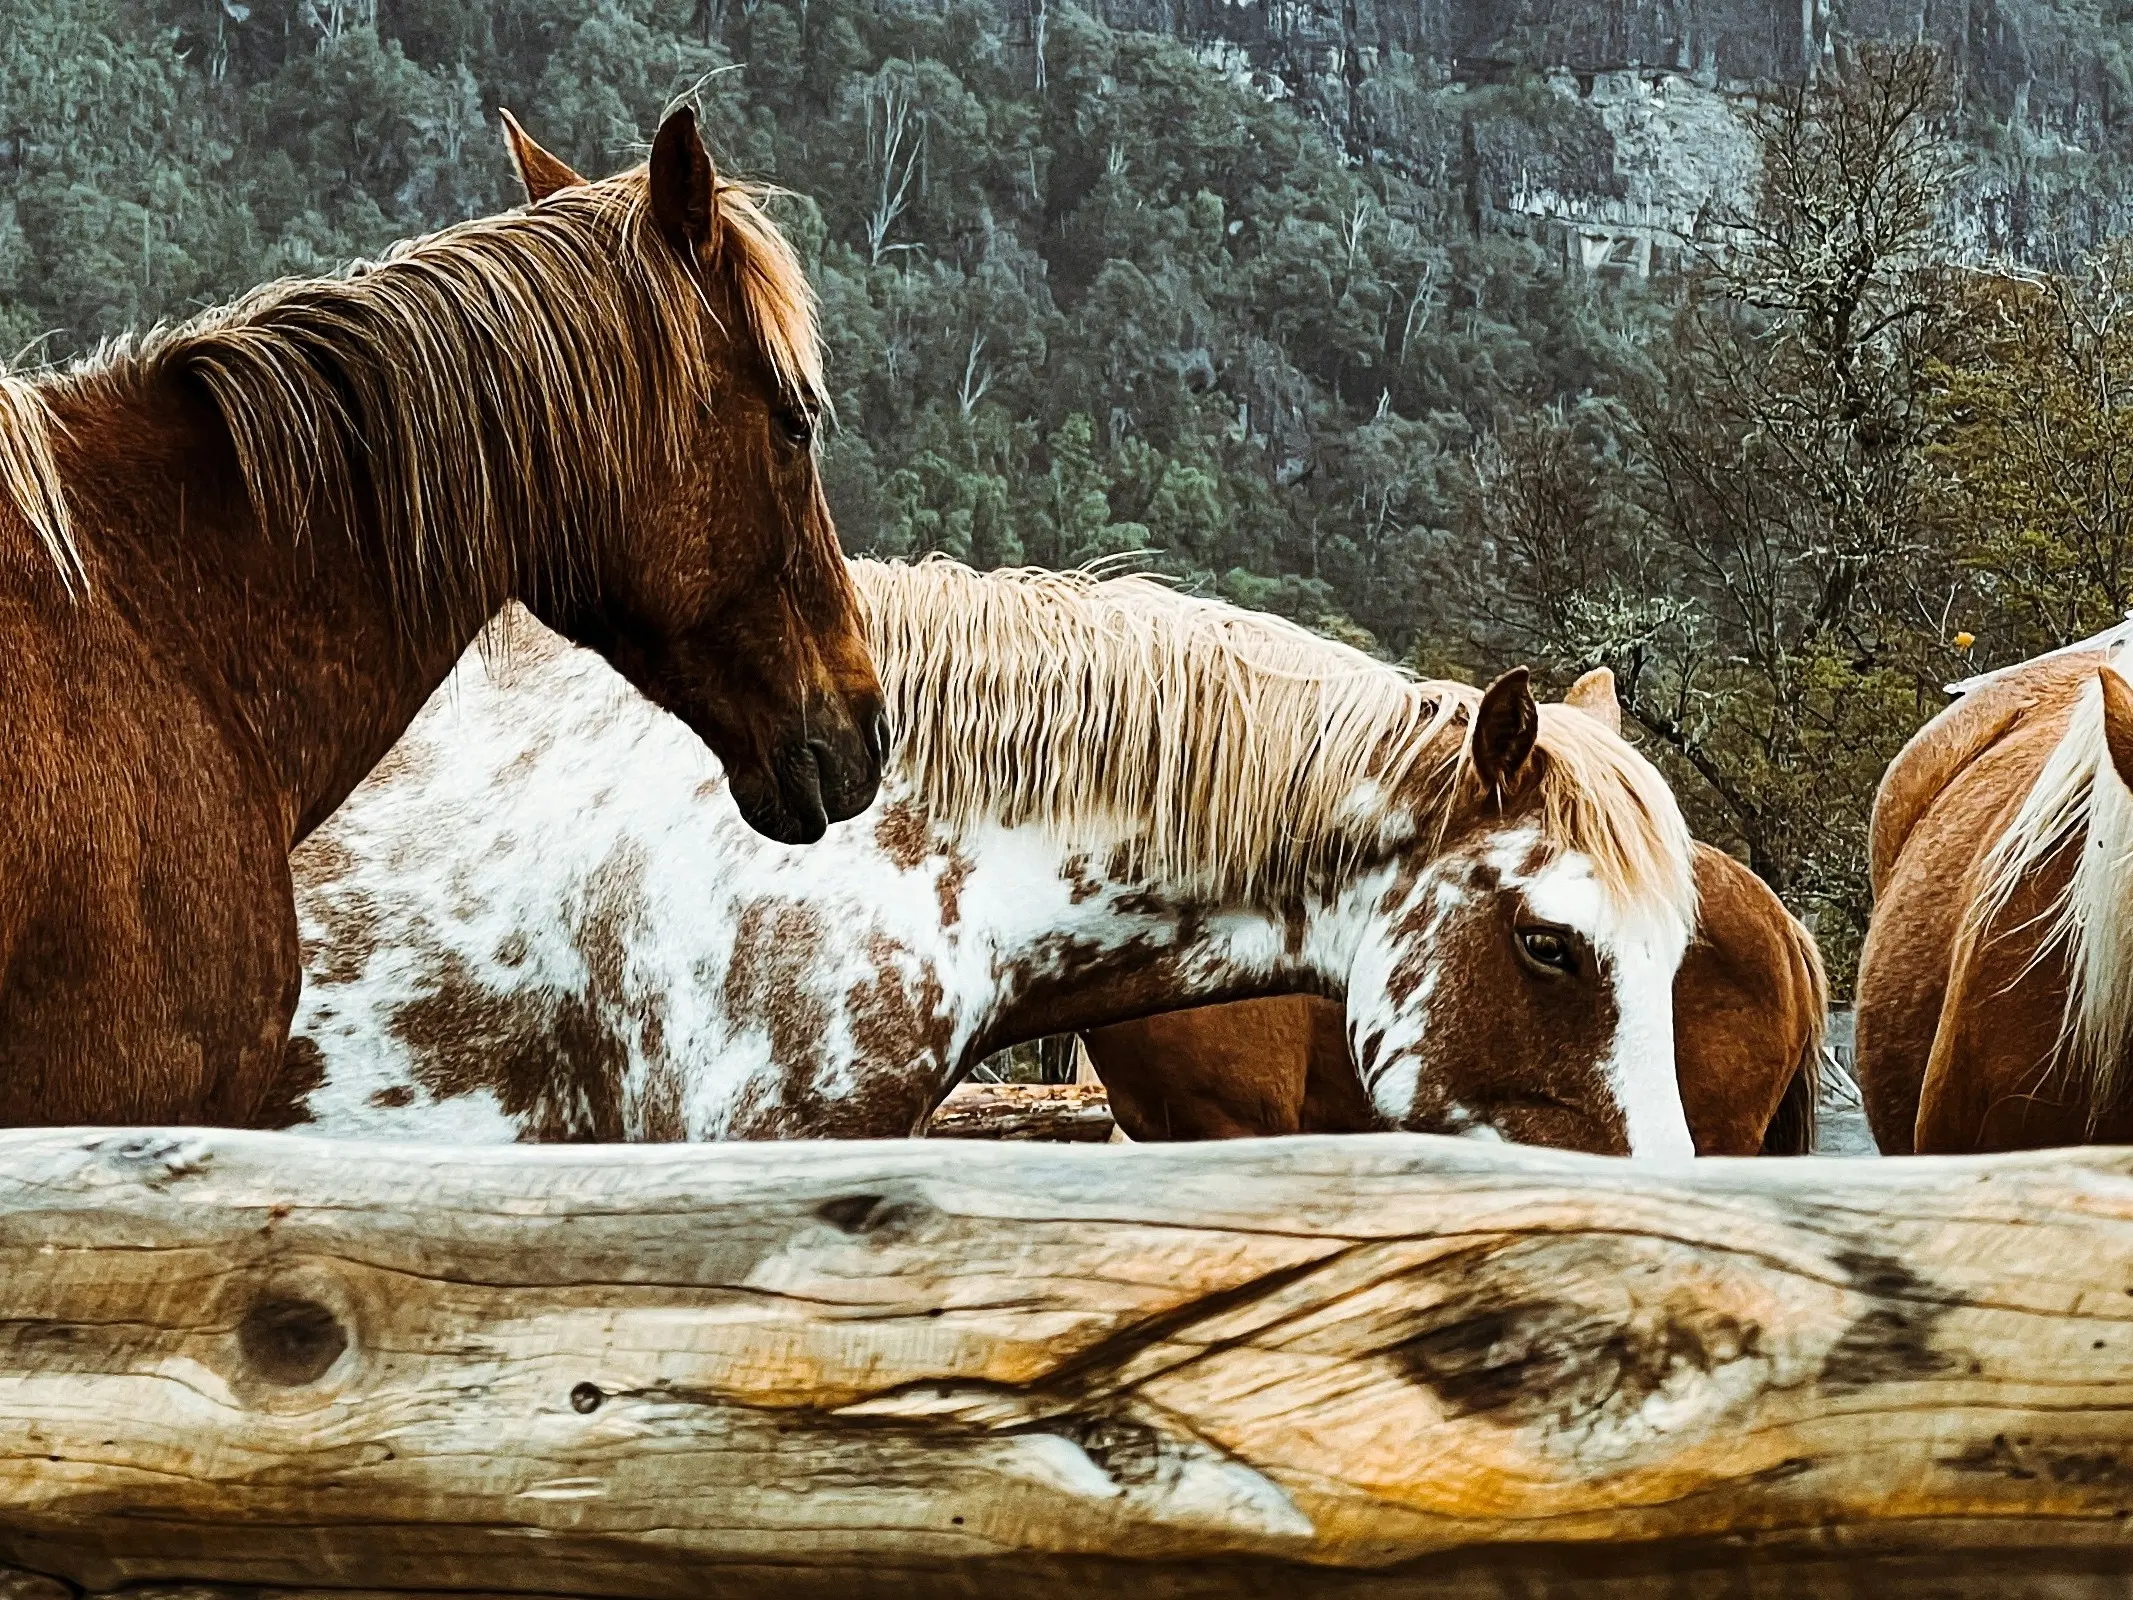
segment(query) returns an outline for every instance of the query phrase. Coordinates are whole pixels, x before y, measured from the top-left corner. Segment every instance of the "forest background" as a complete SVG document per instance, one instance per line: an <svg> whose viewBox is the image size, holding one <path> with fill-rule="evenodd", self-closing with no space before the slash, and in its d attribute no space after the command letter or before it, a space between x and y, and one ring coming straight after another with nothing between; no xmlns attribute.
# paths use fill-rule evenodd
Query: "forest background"
<svg viewBox="0 0 2133 1600"><path fill-rule="evenodd" d="M1485 27L1447 0L1404 14L1269 4L1092 12L1053 0L0 0L0 358L34 366L281 273L311 273L516 199L494 113L508 105L550 149L591 174L627 165L674 96L695 93L723 171L774 181L823 299L837 417L822 466L849 551L1061 566L1125 554L1213 594L1276 611L1429 673L1478 679L1523 660L1558 687L1589 665L1613 667L1638 740L1668 767L1701 834L1738 852L1817 928L1843 988L1870 908L1863 849L1875 778L1953 678L2087 635L2124 614L2133 536L2133 274L2120 247L2122 152L2133 149L2132 9L2007 0L1987 49L1955 22L1798 28L1799 6L1708 0L1659 10L1693 19L1663 38L1637 0L1577 6L1506 0Z"/></svg>

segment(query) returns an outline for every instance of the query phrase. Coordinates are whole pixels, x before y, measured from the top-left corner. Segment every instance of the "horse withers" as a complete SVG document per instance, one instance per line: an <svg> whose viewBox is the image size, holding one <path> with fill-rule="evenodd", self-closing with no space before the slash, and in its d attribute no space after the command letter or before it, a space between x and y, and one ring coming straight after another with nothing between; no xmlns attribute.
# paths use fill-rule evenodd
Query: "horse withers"
<svg viewBox="0 0 2133 1600"><path fill-rule="evenodd" d="M0 382L0 1123L253 1121L279 1064L301 969L287 857L385 753L485 623L513 597L602 654L720 755L748 822L779 840L808 841L872 800L881 763L879 690L809 448L822 385L812 298L795 257L751 190L718 177L687 110L663 122L645 167L587 185L512 130L534 204L448 229L338 277L274 283L183 324L120 340L64 370Z"/></svg>
<svg viewBox="0 0 2133 1600"><path fill-rule="evenodd" d="M1689 1129L1699 1155L1807 1154L1812 1149L1820 1051L1827 1005L1826 982L1814 940L1755 874L1720 850L1696 845L1697 927L1673 984L1675 1068ZM1352 1059L1341 1006L1298 994L1169 1012L1082 1034L1092 1080L1104 1085L1119 1129L1136 1141L1195 1140L1308 1133L1372 1131L1383 1126L1363 1091Z"/></svg>
<svg viewBox="0 0 2133 1600"><path fill-rule="evenodd" d="M297 857L308 975L286 1094L288 1119L318 1132L389 1137L640 1139L907 1135L973 1063L1002 1046L1191 1002L1305 989L1341 996L1381 1116L1401 1126L1623 1152L1687 1155L1691 1146L1672 1067L1672 983L1694 914L1687 831L1659 775L1610 730L1566 707L1536 706L1522 672L1488 690L1420 681L1278 619L1187 596L1148 579L973 571L938 559L911 566L853 562L896 734L896 758L874 809L804 851L782 849L732 825L716 767L581 651L530 641L499 675L471 660L378 773ZM1455 995L1438 967L1441 950L1485 948L1484 983ZM1463 1006L1468 1025L1423 1026Z"/></svg>
<svg viewBox="0 0 2133 1600"><path fill-rule="evenodd" d="M2125 676L2125 628L2095 640L1980 679L1915 735L1892 763L1877 793L1871 840L1875 907L1857 985L1857 1074L1873 1134L1886 1153L1966 1152L2133 1140L2133 771L2133 690Z"/></svg>

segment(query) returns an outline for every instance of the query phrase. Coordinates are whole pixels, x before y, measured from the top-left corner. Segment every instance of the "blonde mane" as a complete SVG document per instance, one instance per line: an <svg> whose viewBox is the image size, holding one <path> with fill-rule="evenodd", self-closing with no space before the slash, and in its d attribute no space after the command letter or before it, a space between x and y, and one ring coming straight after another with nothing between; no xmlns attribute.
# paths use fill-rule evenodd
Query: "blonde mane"
<svg viewBox="0 0 2133 1600"><path fill-rule="evenodd" d="M1041 825L1063 836L1113 839L1140 852L1138 866L1210 897L1283 897L1400 844L1411 820L1441 831L1462 791L1465 732L1480 693L1466 685L1422 680L1280 619L1183 594L1149 577L1020 571L985 573L931 558L913 565L853 561L851 571L865 607L900 758L936 816ZM1670 791L1644 758L1589 717L1563 706L1541 708L1542 825L1552 844L1589 853L1604 885L1630 905L1692 921L1694 901L1688 833Z"/></svg>
<svg viewBox="0 0 2133 1600"><path fill-rule="evenodd" d="M2043 870L2063 849L2077 849L2067 885L2044 917L2041 940L2030 959L2031 968L2056 951L2064 961L2067 991L2055 1053L2086 1100L2092 1124L2127 1088L2128 1047L2133 1047L2133 796L2115 774L2106 744L2102 684L2091 671L2077 694L2067 725L2010 823L1985 858L1983 881L1962 930L1965 943L1975 944L2029 876ZM2107 670L2118 671L2123 651L2114 651Z"/></svg>
<svg viewBox="0 0 2133 1600"><path fill-rule="evenodd" d="M614 537L646 475L680 470L718 376L703 291L653 223L644 169L562 191L533 207L444 229L334 277L275 281L189 321L114 341L63 373L0 380L0 489L64 570L80 566L53 448L52 391L114 395L164 374L187 375L206 387L228 427L254 510L263 525L296 537L319 512L376 529L385 575L402 610L468 607L518 580L530 540L547 538L563 572L580 573L598 545ZM778 382L810 406L822 403L822 365L812 292L794 252L763 209L758 189L721 183L718 271L728 275L745 329Z"/></svg>
<svg viewBox="0 0 2133 1600"><path fill-rule="evenodd" d="M55 422L48 403L37 385L0 369L0 508L12 508L57 567L70 593L77 593L86 581L52 445Z"/></svg>

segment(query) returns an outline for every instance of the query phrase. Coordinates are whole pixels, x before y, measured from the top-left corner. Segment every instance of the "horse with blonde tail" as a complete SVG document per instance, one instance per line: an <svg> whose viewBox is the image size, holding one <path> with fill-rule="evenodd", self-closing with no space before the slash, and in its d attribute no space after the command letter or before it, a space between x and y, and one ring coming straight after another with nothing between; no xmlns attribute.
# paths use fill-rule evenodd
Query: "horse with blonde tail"
<svg viewBox="0 0 2133 1600"><path fill-rule="evenodd" d="M751 190L718 177L688 111L664 121L645 167L588 185L512 129L537 204L420 239L340 276L275 283L186 323L121 340L66 370L0 380L0 1123L255 1121L281 1063L301 967L287 858L391 746L487 621L514 599L601 654L726 765L731 798L751 824L782 840L807 841L872 800L880 765L879 692L808 444L822 383L811 296L796 259Z"/></svg>
<svg viewBox="0 0 2133 1600"><path fill-rule="evenodd" d="M1877 793L1871 844L1876 905L1858 983L1857 1074L1874 1136L1885 1152L1966 1152L2133 1140L2133 702L2128 624L2090 641L1958 686L1962 696L1919 731L1893 762Z"/></svg>
<svg viewBox="0 0 2133 1600"><path fill-rule="evenodd" d="M1288 624L1133 577L978 572L938 561L852 565L895 734L895 754L875 806L803 852L734 827L717 765L589 655L526 631L497 675L471 660L377 773L296 857L308 976L282 1096L291 1125L326 1134L462 1139L701 1139L909 1135L976 1060L1009 1044L1212 999L1307 991L1334 997L1369 1100L1386 1125L1619 1153L1684 1157L1692 1151L1673 1068L1672 984L1695 917L1689 839L1670 791L1641 755L1589 716L1535 702L1521 670L1487 690L1422 681Z"/></svg>

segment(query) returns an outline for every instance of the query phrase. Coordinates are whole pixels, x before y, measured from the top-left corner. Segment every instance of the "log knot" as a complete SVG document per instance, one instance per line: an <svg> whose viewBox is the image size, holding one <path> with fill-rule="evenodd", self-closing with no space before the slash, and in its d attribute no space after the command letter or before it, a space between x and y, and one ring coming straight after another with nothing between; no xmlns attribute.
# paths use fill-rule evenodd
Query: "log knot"
<svg viewBox="0 0 2133 1600"><path fill-rule="evenodd" d="M863 1193L832 1198L816 1207L816 1216L841 1232L858 1237L878 1238L882 1243L900 1238L932 1213L932 1208L923 1201L876 1193Z"/></svg>
<svg viewBox="0 0 2133 1600"><path fill-rule="evenodd" d="M117 1177L158 1192L173 1181L206 1170L212 1157L205 1141L199 1138L145 1132L98 1138L87 1147Z"/></svg>
<svg viewBox="0 0 2133 1600"><path fill-rule="evenodd" d="M1576 1301L1542 1300L1495 1307L1463 1299L1439 1308L1439 1315L1392 1350L1411 1376L1432 1388L1451 1416L1487 1415L1512 1425L1545 1419L1593 1422L1636 1413L1655 1397L1757 1353L1759 1329L1717 1312L1694 1317L1667 1314L1671 1307L1643 1316L1617 1316Z"/></svg>
<svg viewBox="0 0 2133 1600"><path fill-rule="evenodd" d="M348 1347L348 1333L329 1309L315 1301L286 1295L269 1297L255 1304L238 1325L239 1348L255 1373L270 1384L295 1388L317 1381Z"/></svg>
<svg viewBox="0 0 2133 1600"><path fill-rule="evenodd" d="M1833 1393L1857 1392L1886 1383L1932 1377L1951 1368L1953 1358L1933 1347L1934 1326L1949 1309L1948 1301L1898 1259L1867 1251L1840 1251L1832 1258L1857 1292L1876 1301L1858 1315L1831 1348L1820 1373L1822 1388Z"/></svg>

